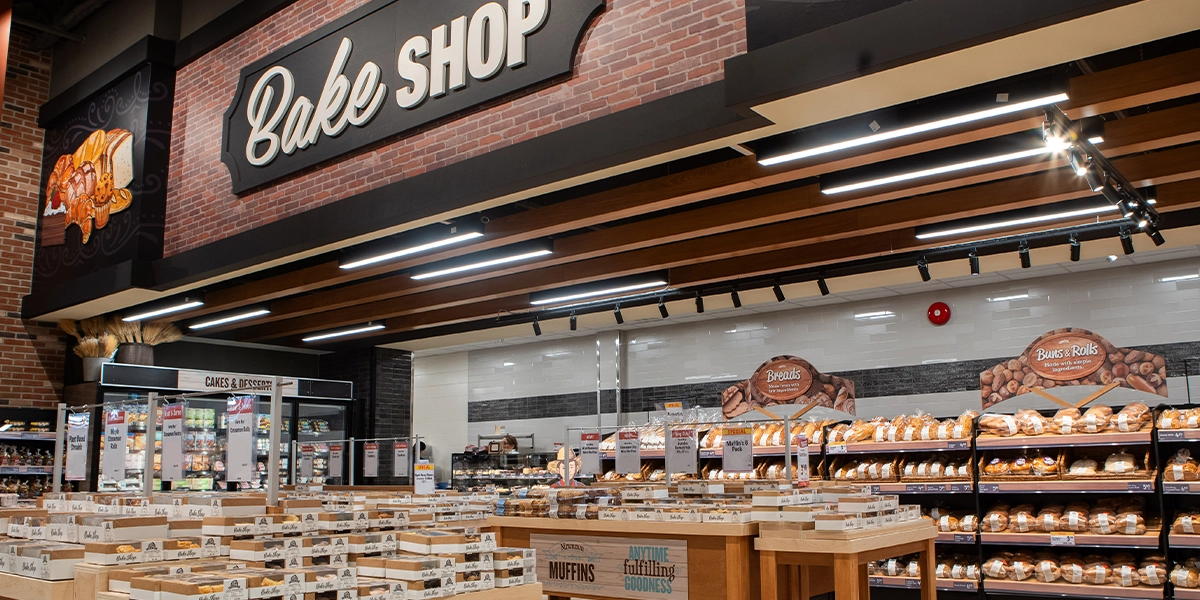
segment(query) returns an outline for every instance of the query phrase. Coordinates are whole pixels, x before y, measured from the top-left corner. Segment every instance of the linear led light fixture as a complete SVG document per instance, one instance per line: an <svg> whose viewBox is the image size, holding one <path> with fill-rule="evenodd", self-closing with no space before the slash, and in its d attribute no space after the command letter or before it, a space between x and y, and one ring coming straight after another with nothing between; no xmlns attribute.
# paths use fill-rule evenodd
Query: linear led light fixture
<svg viewBox="0 0 1200 600"><path fill-rule="evenodd" d="M411 278L415 280L421 280L477 270L527 260L552 254L549 242L538 242L518 244L498 249L425 265L413 271Z"/></svg>
<svg viewBox="0 0 1200 600"><path fill-rule="evenodd" d="M623 278L601 282L597 284L587 284L556 290L531 294L530 303L537 306L573 302L595 298L600 298L628 293L640 290L664 287L668 284L665 277L655 275L650 277L630 278Z"/></svg>
<svg viewBox="0 0 1200 600"><path fill-rule="evenodd" d="M236 313L224 313L227 315L204 321L187 325L189 330L200 330L230 323L246 320L265 315L270 314L269 308L265 307L259 307Z"/></svg>
<svg viewBox="0 0 1200 600"><path fill-rule="evenodd" d="M1006 162L1023 159L1066 150L1069 146L1065 143L1041 145L1030 149L961 162L879 178L833 187L821 190L823 194L830 195L907 181L986 166Z"/></svg>
<svg viewBox="0 0 1200 600"><path fill-rule="evenodd" d="M1103 205L1028 217L1011 219L984 224L920 233L914 236L918 239L928 239L966 234L996 229L1001 229L1042 222L1066 219L1075 217L1106 213L1116 211L1118 207L1107 204Z"/></svg>
<svg viewBox="0 0 1200 600"><path fill-rule="evenodd" d="M1188 275L1173 276L1160 278L1159 281L1164 283L1193 280L1200 279L1200 274L1186 274Z"/></svg>
<svg viewBox="0 0 1200 600"><path fill-rule="evenodd" d="M375 331L380 330L385 328L385 324L378 322L371 322L350 328L330 331L316 334L301 339L305 342L311 342Z"/></svg>
<svg viewBox="0 0 1200 600"><path fill-rule="evenodd" d="M853 315L855 319L864 320L874 320L892 317L896 314L891 311L875 311L873 312L861 313Z"/></svg>
<svg viewBox="0 0 1200 600"><path fill-rule="evenodd" d="M365 244L362 249L339 263L339 269L348 270L387 261L469 241L483 236L483 223L468 223L462 225L438 226L433 230L422 230L398 235L389 240Z"/></svg>
<svg viewBox="0 0 1200 600"><path fill-rule="evenodd" d="M1028 293L1024 294L1018 294L1007 296L995 297L991 297L987 298L987 302L1000 302L1027 299L1030 297Z"/></svg>
<svg viewBox="0 0 1200 600"><path fill-rule="evenodd" d="M183 298L170 301L166 304L135 314L123 318L123 322L134 322L180 312L205 305L202 296L188 296Z"/></svg>
<svg viewBox="0 0 1200 600"><path fill-rule="evenodd" d="M902 128L826 145L788 153L780 156L763 159L758 162L765 167L809 157L878 143L894 139L987 119L1068 100L1067 94L1061 93L988 109Z"/></svg>

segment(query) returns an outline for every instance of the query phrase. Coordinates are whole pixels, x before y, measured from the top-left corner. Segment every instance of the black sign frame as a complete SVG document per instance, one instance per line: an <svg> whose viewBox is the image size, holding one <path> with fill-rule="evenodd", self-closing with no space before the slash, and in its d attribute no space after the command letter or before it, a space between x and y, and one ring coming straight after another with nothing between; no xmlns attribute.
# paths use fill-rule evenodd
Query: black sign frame
<svg viewBox="0 0 1200 600"><path fill-rule="evenodd" d="M605 0L511 0L504 2L477 0L376 0L242 69L234 97L223 118L222 159L231 173L233 193L240 194L282 179L297 172L412 131L425 125L544 83L572 71L580 43L594 17L605 7ZM433 47L439 36L449 45L455 44L455 21L462 16L460 45L470 48L472 38L489 48L478 55L494 61L490 43L498 21L507 33L533 26L534 9L545 6L544 19L523 37L523 57L510 42L504 45L505 58L497 70L481 69L486 78L475 78L481 71L464 65L465 78L460 87L448 67L444 94L426 98L412 108L402 108L397 91L418 89L416 84L400 75L398 63L406 44L421 35ZM355 109L362 122L329 132L327 127L312 135L294 137L308 139L286 154L283 143L289 115L302 95L315 107L312 117L293 130L312 132L311 123L317 122L328 80L344 74L345 100L337 117L353 106L358 78L369 61L381 69L375 86L369 76L364 76L362 90L386 88L385 99L376 111ZM283 74L277 72L254 94L255 88L274 66L288 70L294 83L289 103ZM421 55L419 43L409 62L423 63L427 76L436 80L430 69L433 48ZM506 17L472 28L485 20L477 14L485 7ZM263 161L271 145L270 132L281 139L272 160ZM256 130L251 121L253 112L259 114L255 147L248 149L248 142ZM521 16L509 7L520 7Z"/></svg>

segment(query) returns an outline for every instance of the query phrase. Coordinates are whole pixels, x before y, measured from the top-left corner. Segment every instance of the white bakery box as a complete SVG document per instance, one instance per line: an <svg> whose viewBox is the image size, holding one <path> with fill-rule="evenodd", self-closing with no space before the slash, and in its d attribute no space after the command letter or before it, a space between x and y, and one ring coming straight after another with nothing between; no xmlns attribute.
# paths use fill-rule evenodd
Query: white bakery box
<svg viewBox="0 0 1200 600"><path fill-rule="evenodd" d="M536 565L536 550L532 549L503 547L495 549L492 554L493 566L493 570L499 569L522 568L533 569Z"/></svg>
<svg viewBox="0 0 1200 600"><path fill-rule="evenodd" d="M20 549L20 553L17 559L18 568L14 573L21 575L46 580L56 581L73 579L75 565L84 559L85 552L83 548L75 544L46 543L26 546Z"/></svg>
<svg viewBox="0 0 1200 600"><path fill-rule="evenodd" d="M141 516L90 515L76 519L77 527L77 543L100 542L114 542L169 538L169 519L165 517Z"/></svg>

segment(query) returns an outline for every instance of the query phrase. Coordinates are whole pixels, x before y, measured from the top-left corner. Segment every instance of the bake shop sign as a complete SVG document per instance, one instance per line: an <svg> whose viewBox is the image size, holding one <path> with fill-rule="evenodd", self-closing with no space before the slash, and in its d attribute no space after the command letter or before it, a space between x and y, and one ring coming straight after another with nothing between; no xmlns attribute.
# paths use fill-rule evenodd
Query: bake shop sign
<svg viewBox="0 0 1200 600"><path fill-rule="evenodd" d="M341 155L570 72L587 23L606 3L602 0L514 0L485 2L480 0L377 0L243 69L233 101L224 117L222 160L231 172L233 192L239 193Z"/></svg>
<svg viewBox="0 0 1200 600"><path fill-rule="evenodd" d="M1104 386L1115 383L1119 386L1167 397L1165 357L1140 350L1117 347L1104 338L1090 331L1077 328L1062 328L1046 333L1034 340L1020 356L1000 363L980 374L981 400L985 409L1010 398L1039 390L1068 386Z"/></svg>
<svg viewBox="0 0 1200 600"><path fill-rule="evenodd" d="M745 381L736 383L722 392L722 404L723 414L726 419L732 419L753 409L785 404L822 406L855 415L855 387L853 381L837 376L819 372L807 361L796 356L784 355L775 357L764 363Z"/></svg>

